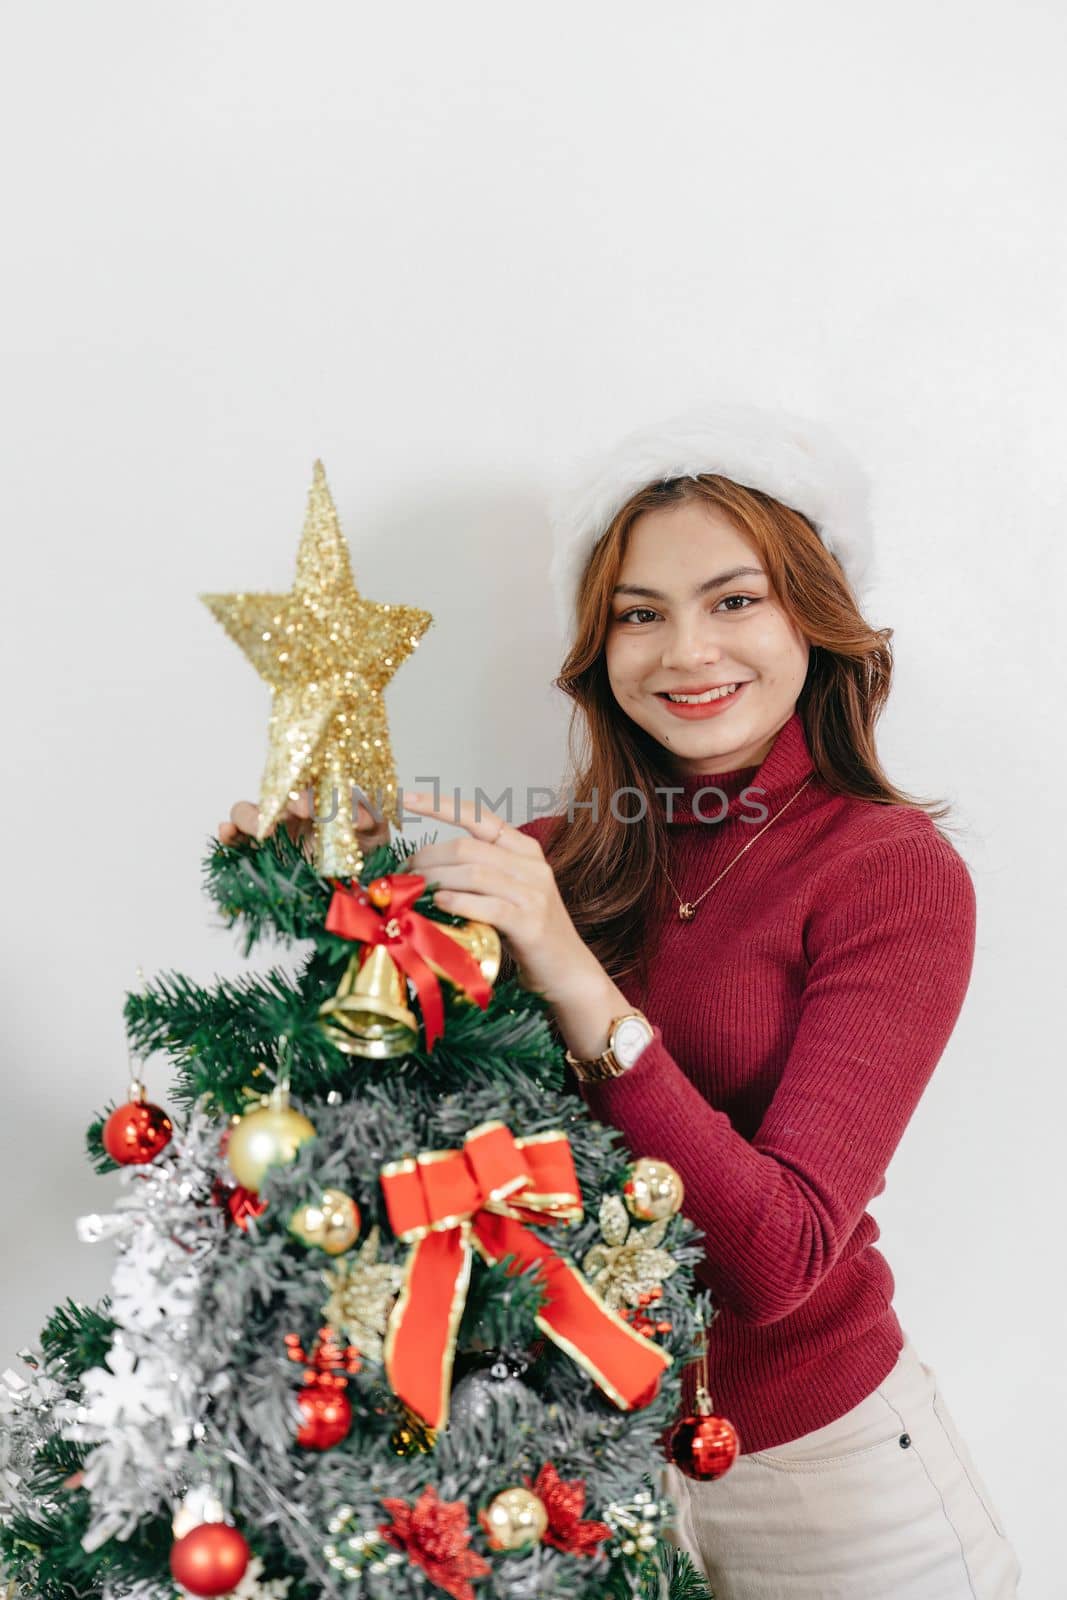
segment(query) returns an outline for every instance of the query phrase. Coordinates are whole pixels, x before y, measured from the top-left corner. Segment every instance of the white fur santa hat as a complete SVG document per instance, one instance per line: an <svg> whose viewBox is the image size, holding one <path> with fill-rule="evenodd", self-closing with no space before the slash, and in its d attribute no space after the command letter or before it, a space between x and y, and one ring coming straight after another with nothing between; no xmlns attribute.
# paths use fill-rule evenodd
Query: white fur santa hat
<svg viewBox="0 0 1067 1600"><path fill-rule="evenodd" d="M810 519L827 549L837 557L858 600L872 583L875 573L867 475L849 451L823 423L791 412L730 400L713 403L629 433L604 455L583 457L565 475L556 478L549 505L554 547L549 571L560 629L569 644L573 637L579 583L590 554L618 511L633 495L650 484L706 473L722 475L741 485L759 489Z"/></svg>

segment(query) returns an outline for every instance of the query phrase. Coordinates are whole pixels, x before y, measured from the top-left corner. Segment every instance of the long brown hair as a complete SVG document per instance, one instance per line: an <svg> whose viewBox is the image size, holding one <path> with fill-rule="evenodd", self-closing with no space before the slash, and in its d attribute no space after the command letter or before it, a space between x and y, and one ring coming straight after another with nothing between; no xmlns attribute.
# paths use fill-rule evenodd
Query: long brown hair
<svg viewBox="0 0 1067 1600"><path fill-rule="evenodd" d="M894 787L882 769L875 749L874 728L888 697L892 673L891 628L874 629L864 620L843 570L806 517L764 493L714 474L646 486L624 505L595 546L580 580L575 638L554 684L574 701L568 738L572 774L566 786L575 804L574 821L548 831L543 847L568 910L582 937L614 980L638 966L641 986L647 981L647 931L672 902L662 871L668 859L666 815L656 789L677 782L662 746L621 712L608 680L605 652L612 597L635 521L642 513L696 500L720 509L759 550L775 598L810 643L808 672L797 704L817 776L834 793L885 805L923 809L936 824L951 813L949 804L921 800ZM628 789L644 794L642 825L608 825L580 803ZM617 805L624 815L641 815L642 800L634 794L632 806Z"/></svg>

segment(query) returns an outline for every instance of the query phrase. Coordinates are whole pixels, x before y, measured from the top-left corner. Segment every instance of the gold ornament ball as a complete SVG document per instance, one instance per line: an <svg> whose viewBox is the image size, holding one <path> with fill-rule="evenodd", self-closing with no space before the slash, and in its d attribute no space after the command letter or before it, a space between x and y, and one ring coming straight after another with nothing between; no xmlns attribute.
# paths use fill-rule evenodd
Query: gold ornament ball
<svg viewBox="0 0 1067 1600"><path fill-rule="evenodd" d="M658 1221L674 1215L680 1210L684 1200L684 1187L679 1174L666 1162L650 1158L641 1158L630 1165L623 1187L623 1197L628 1211L635 1219L647 1222Z"/></svg>
<svg viewBox="0 0 1067 1600"><path fill-rule="evenodd" d="M497 1550L518 1550L540 1541L548 1527L548 1515L543 1502L527 1488L515 1486L502 1491L495 1496L484 1513L483 1524L491 1547Z"/></svg>
<svg viewBox="0 0 1067 1600"><path fill-rule="evenodd" d="M244 1188L258 1192L266 1172L274 1166L287 1164L293 1160L300 1145L316 1136L316 1129L309 1119L289 1106L270 1105L246 1114L231 1131L227 1151L228 1162L237 1180Z"/></svg>
<svg viewBox="0 0 1067 1600"><path fill-rule="evenodd" d="M323 1189L318 1202L302 1205L294 1212L289 1224L290 1231L307 1246L319 1248L331 1256L339 1255L350 1248L358 1238L361 1224L361 1215L356 1202L343 1191L333 1188Z"/></svg>

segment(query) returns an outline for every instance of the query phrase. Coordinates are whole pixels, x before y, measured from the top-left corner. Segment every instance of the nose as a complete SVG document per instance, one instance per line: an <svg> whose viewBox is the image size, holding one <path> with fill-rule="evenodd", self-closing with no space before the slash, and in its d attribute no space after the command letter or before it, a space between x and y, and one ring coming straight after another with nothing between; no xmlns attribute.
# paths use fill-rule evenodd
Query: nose
<svg viewBox="0 0 1067 1600"><path fill-rule="evenodd" d="M664 669L678 669L716 663L722 658L722 649L716 642L712 631L705 626L705 620L700 618L678 620L666 630L661 655L661 664Z"/></svg>

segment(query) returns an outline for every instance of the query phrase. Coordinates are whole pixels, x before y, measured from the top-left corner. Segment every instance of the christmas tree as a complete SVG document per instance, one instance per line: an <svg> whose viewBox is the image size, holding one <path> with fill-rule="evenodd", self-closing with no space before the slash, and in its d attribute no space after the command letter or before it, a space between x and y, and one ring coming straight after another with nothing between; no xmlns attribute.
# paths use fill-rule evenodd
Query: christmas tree
<svg viewBox="0 0 1067 1600"><path fill-rule="evenodd" d="M697 1355L714 1306L693 1284L700 1250L675 1173L661 1162L631 1162L616 1133L594 1122L564 1083L562 1055L546 1002L503 972L497 931L441 912L425 879L404 866L414 847L400 835L363 855L346 799L353 784L399 821L381 690L431 621L428 614L359 597L321 466L317 464L292 594L202 597L271 684L273 704L258 837L207 847L204 889L247 955L268 940L294 951L295 963L208 986L171 972L130 991L123 1007L132 1058L170 1063L169 1112L148 1098L141 1065L125 1102L105 1108L87 1133L97 1170L122 1170L120 1197L109 1212L80 1219L80 1236L117 1247L110 1291L97 1307L66 1302L0 1386L0 1569L12 1592L48 1600L233 1594L242 1597L504 1597L707 1596L705 1583L665 1536L672 1508L657 1492L661 1439L678 1409L682 1365ZM318 798L314 850L273 824L305 786Z"/></svg>

